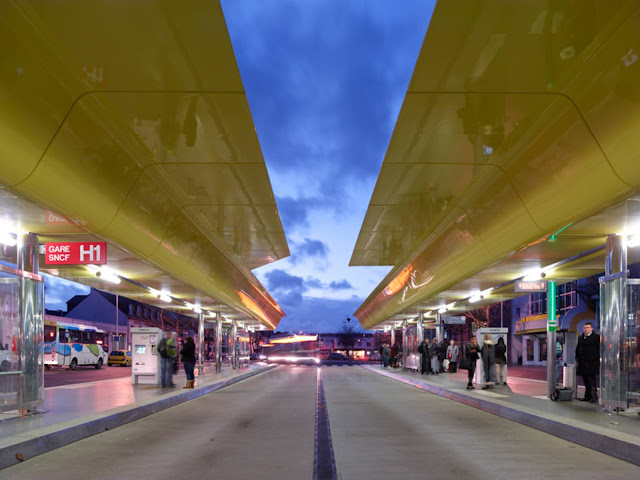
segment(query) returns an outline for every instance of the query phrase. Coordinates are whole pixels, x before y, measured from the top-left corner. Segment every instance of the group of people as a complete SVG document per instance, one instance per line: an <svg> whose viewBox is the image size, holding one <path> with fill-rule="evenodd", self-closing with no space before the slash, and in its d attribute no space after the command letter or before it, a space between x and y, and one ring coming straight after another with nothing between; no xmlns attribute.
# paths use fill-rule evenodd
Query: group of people
<svg viewBox="0 0 640 480"><path fill-rule="evenodd" d="M161 358L161 386L164 388L174 388L173 375L177 369L177 359L178 353L176 343L169 332L164 332L163 338L158 344L157 351ZM194 388L195 382L195 378L194 373L196 360L195 355L195 343L193 338L189 336L184 341L180 354L182 358L183 367L187 378L187 382L184 388Z"/></svg>
<svg viewBox="0 0 640 480"><path fill-rule="evenodd" d="M471 337L469 344L466 346L465 357L468 360L465 365L468 371L468 377L467 390L475 389L473 383L473 379L476 369L477 360L482 358L482 364L484 369L485 383L482 389L491 389L494 383L492 380L492 367L495 372L496 383L506 385L506 366L507 362L506 353L506 344L501 336L496 343L490 334L485 334L483 338L483 346L479 345L475 336Z"/></svg>
<svg viewBox="0 0 640 480"><path fill-rule="evenodd" d="M439 341L436 339L430 340L426 337L417 349L421 356L421 374L438 374L446 371L454 373L457 371L457 365L460 351L454 340L450 341L448 346L444 340Z"/></svg>

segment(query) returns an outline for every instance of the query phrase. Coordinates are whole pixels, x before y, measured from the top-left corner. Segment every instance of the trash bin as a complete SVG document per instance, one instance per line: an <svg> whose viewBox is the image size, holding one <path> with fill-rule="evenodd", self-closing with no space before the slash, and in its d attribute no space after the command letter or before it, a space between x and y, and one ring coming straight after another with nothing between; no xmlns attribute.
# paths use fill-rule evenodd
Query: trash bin
<svg viewBox="0 0 640 480"><path fill-rule="evenodd" d="M576 389L576 368L575 364L569 364L565 363L563 369L563 388L571 388Z"/></svg>

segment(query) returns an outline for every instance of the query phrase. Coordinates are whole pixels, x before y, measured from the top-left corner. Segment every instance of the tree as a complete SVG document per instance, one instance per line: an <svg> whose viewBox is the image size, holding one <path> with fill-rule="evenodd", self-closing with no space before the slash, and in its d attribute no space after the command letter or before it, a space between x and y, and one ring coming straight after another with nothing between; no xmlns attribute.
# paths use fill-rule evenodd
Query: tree
<svg viewBox="0 0 640 480"><path fill-rule="evenodd" d="M341 342L345 349L349 358L350 354L355 344L357 336L358 331L356 325L351 323L351 319L347 318L343 323L340 330L340 336Z"/></svg>

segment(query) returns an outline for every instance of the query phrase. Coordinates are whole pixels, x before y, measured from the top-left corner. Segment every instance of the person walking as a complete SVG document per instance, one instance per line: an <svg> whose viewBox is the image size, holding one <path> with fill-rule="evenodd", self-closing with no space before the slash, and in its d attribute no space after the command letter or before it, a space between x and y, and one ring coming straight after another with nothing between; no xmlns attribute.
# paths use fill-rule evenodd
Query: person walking
<svg viewBox="0 0 640 480"><path fill-rule="evenodd" d="M447 353L447 345L443 337L438 344L438 356L439 366L441 371L444 372L445 370L444 368L445 364L444 360L446 359Z"/></svg>
<svg viewBox="0 0 640 480"><path fill-rule="evenodd" d="M583 401L588 401L592 403L598 403L597 384L596 377L599 373L600 365L600 336L593 331L593 326L591 322L587 322L583 328L583 334L579 337L575 355L576 360L578 364L577 370L577 374L582 376L585 387L585 396L579 400Z"/></svg>
<svg viewBox="0 0 640 480"><path fill-rule="evenodd" d="M434 339L429 346L428 350L431 364L432 373L438 375L440 367L439 360L439 346L437 340L438 339Z"/></svg>
<svg viewBox="0 0 640 480"><path fill-rule="evenodd" d="M466 388L469 390L474 389L473 383L473 379L475 372L476 367L476 363L479 357L480 348L478 344L475 335L470 340L470 341L465 350L465 358L469 359L468 380L468 384Z"/></svg>
<svg viewBox="0 0 640 480"><path fill-rule="evenodd" d="M495 346L495 367L496 381L498 385L502 383L505 385L507 384L506 377L506 365L507 361L506 356L506 345L503 338L501 336Z"/></svg>
<svg viewBox="0 0 640 480"><path fill-rule="evenodd" d="M383 367L386 368L389 366L390 350L388 344L384 344L382 357L383 359Z"/></svg>
<svg viewBox="0 0 640 480"><path fill-rule="evenodd" d="M483 345L481 351L482 358L485 376L485 384L481 389L488 389L492 388L491 375L491 366L495 364L495 343L492 338L490 334L484 334Z"/></svg>
<svg viewBox="0 0 640 480"><path fill-rule="evenodd" d="M164 388L176 387L173 381L173 369L175 360L177 356L177 350L175 341L171 336L170 332L163 332L163 337L157 346L157 350L161 357L161 386Z"/></svg>
<svg viewBox="0 0 640 480"><path fill-rule="evenodd" d="M459 347L456 345L455 340L451 340L446 352L446 357L449 361L449 373L457 373L457 365L459 354Z"/></svg>
<svg viewBox="0 0 640 480"><path fill-rule="evenodd" d="M421 357L421 374L429 374L429 351L428 353L429 347L429 339L424 337L423 343L422 341L418 347L418 351Z"/></svg>
<svg viewBox="0 0 640 480"><path fill-rule="evenodd" d="M184 388L194 388L195 380L194 372L196 359L195 356L195 346L194 339L190 336L185 339L183 347L180 352L182 356L182 361L186 376L187 382Z"/></svg>

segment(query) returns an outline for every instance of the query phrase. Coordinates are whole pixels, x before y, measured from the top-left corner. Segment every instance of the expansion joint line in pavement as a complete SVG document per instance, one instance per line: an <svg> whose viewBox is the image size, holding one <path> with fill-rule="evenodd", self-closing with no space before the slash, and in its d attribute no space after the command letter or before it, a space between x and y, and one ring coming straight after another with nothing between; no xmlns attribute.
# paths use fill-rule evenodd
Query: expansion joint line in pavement
<svg viewBox="0 0 640 480"><path fill-rule="evenodd" d="M330 430L328 415L322 380L322 370L319 366L317 369L317 392L316 415L315 446L314 469L314 480L337 480L337 476L332 444Z"/></svg>

